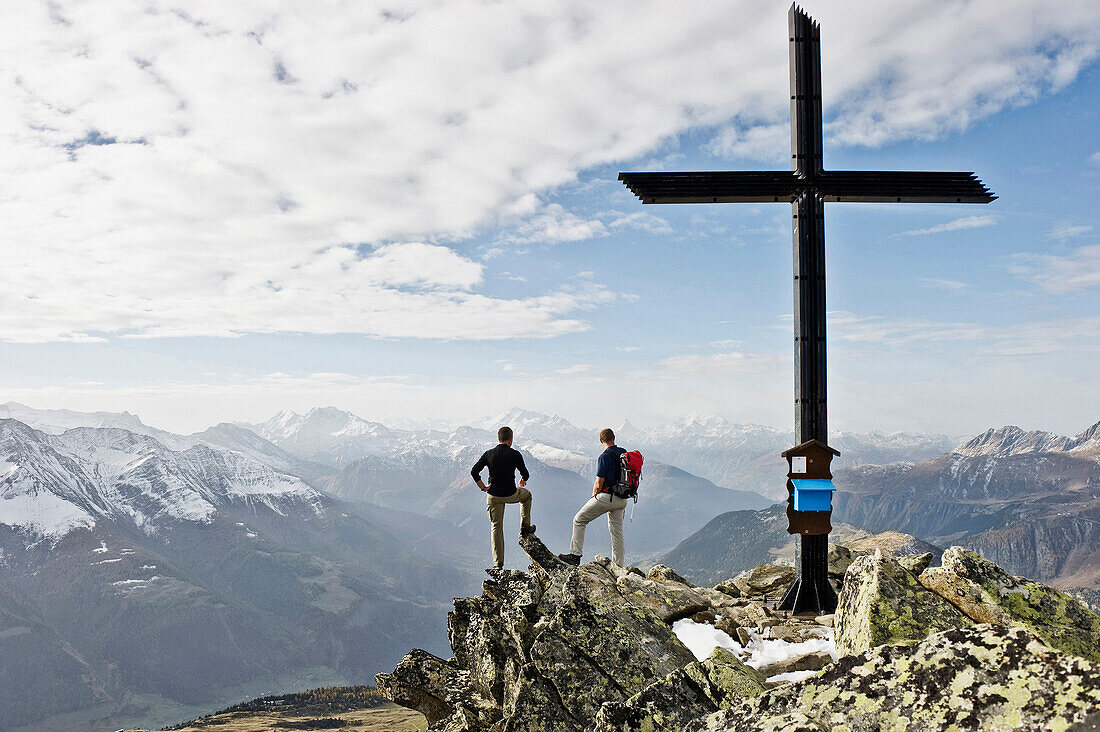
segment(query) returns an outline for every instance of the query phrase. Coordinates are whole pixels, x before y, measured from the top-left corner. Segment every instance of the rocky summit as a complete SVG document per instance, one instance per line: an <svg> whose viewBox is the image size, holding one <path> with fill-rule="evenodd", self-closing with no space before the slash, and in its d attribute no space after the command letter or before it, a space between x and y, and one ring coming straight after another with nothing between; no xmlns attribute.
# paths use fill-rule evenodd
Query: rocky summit
<svg viewBox="0 0 1100 732"><path fill-rule="evenodd" d="M480 597L457 599L447 625L454 656L445 660L421 650L411 651L391 673L378 675L379 688L395 702L425 714L431 731L718 732L722 730L773 730L1090 729L1100 718L1100 618L1078 601L1038 583L1011 575L977 555L954 546L945 553L942 567L929 567L930 556L839 553L846 564L836 616L796 617L777 611L760 594L773 591L775 569L761 568L754 582L728 580L711 587L697 587L665 565L646 573L601 559L575 567L560 562L536 536L520 540L531 560L530 571L492 570Z"/></svg>

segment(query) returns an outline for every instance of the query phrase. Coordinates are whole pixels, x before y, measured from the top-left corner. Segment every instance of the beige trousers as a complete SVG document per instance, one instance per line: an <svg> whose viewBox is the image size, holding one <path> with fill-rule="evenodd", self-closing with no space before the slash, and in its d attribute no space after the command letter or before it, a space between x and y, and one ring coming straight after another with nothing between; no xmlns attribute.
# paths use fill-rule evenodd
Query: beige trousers
<svg viewBox="0 0 1100 732"><path fill-rule="evenodd" d="M608 514L608 525L611 536L612 552L612 561L619 566L625 566L625 543L623 529L623 521L628 499L612 497L610 493L600 493L589 500L574 517L571 547L571 554L582 556L586 525L604 513Z"/></svg>
<svg viewBox="0 0 1100 732"><path fill-rule="evenodd" d="M504 549L503 522L506 504L521 503L521 526L525 527L530 526L531 522L532 493L525 488L517 486L516 492L509 496L499 496L487 495L487 511L491 525L491 537L493 560L496 567L502 567L504 563Z"/></svg>

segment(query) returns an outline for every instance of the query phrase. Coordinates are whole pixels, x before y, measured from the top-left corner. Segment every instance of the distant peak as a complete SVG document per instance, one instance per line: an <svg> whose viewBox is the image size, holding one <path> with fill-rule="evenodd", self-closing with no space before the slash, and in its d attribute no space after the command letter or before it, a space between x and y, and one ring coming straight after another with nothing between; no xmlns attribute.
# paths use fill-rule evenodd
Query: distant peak
<svg viewBox="0 0 1100 732"><path fill-rule="evenodd" d="M1043 452L1059 452L1067 450L1071 446L1068 438L1044 431L1025 431L1016 425L1007 425L999 428L991 428L958 447L954 452L971 457L1003 457L1014 455Z"/></svg>

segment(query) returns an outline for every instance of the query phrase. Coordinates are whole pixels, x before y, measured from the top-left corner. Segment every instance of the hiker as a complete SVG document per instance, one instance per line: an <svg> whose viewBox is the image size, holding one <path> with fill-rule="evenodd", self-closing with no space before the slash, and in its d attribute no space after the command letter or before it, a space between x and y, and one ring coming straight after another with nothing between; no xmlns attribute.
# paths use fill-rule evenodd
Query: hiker
<svg viewBox="0 0 1100 732"><path fill-rule="evenodd" d="M628 499L615 496L610 489L619 483L621 459L626 450L615 445L615 435L612 429L606 428L599 433L600 442L606 448L597 461L597 473L593 488L593 495L574 517L570 553L557 555L560 559L575 566L579 564L582 556L586 525L606 512L612 543L612 560L616 565L624 566L625 556L623 521Z"/></svg>
<svg viewBox="0 0 1100 732"><path fill-rule="evenodd" d="M491 526L491 537L494 566L499 569L504 565L503 521L506 504L521 503L521 535L534 534L535 528L531 521L532 494L525 487L530 477L520 452L512 448L513 432L510 427L504 426L498 430L498 445L484 453L471 470L471 475L482 492L487 493L487 510ZM489 471L489 484L483 483L480 474L486 466ZM517 487L514 473L518 469L521 478Z"/></svg>

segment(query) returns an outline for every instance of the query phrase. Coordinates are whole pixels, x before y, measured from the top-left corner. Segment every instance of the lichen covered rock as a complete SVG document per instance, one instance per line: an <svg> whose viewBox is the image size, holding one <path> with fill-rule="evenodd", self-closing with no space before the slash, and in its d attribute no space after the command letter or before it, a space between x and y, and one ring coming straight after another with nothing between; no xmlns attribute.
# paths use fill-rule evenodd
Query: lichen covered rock
<svg viewBox="0 0 1100 732"><path fill-rule="evenodd" d="M897 556L898 563L915 576L919 576L923 571L929 567L933 559L933 555L930 551L922 554L906 555Z"/></svg>
<svg viewBox="0 0 1100 732"><path fill-rule="evenodd" d="M625 701L604 704L596 717L593 732L678 732L696 720L710 713L726 708L742 699L750 698L763 692L764 688L758 680L755 672L726 649L716 648L706 660L692 663L655 682Z"/></svg>
<svg viewBox="0 0 1100 732"><path fill-rule="evenodd" d="M736 578L734 582L744 597L759 597L763 596L776 597L782 594L794 579L795 571L793 567L782 565L772 565L760 565Z"/></svg>
<svg viewBox="0 0 1100 732"><path fill-rule="evenodd" d="M427 716L430 732L693 732L697 730L918 730L957 727L961 729L1061 729L1081 721L1100 706L1100 669L1087 658L1100 631L1095 615L1049 587L1011 576L973 554L952 548L941 570L925 569L919 582L913 572L924 568L925 557L891 559L878 552L858 558L849 566L836 616L796 618L718 588L694 587L668 567L646 574L602 559L576 567L560 561L533 535L519 541L532 560L529 571L491 570L479 597L457 599L447 622L454 658L444 660L419 649L410 652L390 674L379 674L378 685L388 697ZM804 641L827 636L832 622L841 659L832 665L830 652L818 652L768 665L764 656L753 656L754 671L732 652L720 648L699 662L671 629L674 621L689 618L731 633L744 646ZM764 690L779 673L822 668L813 678ZM773 565L756 572L759 583L783 584ZM974 616L998 620L1003 626L974 625ZM695 628L702 636L684 635L693 644L712 630ZM956 595L950 603L937 593Z"/></svg>
<svg viewBox="0 0 1100 732"><path fill-rule="evenodd" d="M536 536L521 537L521 544L532 560L530 571L492 570L480 597L457 599L447 622L454 658L445 661L420 650L411 651L392 673L378 675L379 686L392 700L425 713L432 730L578 730L587 729L605 702L624 702L655 682L697 662L671 629L671 621L736 601L728 595L709 588L690 587L671 572L653 574L653 580L604 560L573 567L557 559ZM722 658L694 674L708 680L706 689L721 689L731 664Z"/></svg>
<svg viewBox="0 0 1100 732"><path fill-rule="evenodd" d="M860 654L847 656L805 682L776 688L698 721L688 729L692 732L740 732L806 730L842 730L846 731L978 729L985 730L1065 730L1094 714L1100 704L1100 668L1087 661L1049 648L1027 629L980 625L937 633L912 646L880 646Z"/></svg>
<svg viewBox="0 0 1100 732"><path fill-rule="evenodd" d="M835 639L837 652L842 655L858 653L886 643L912 643L938 631L970 625L974 622L954 606L922 585L915 576L895 560L877 551L859 558L848 568L835 617Z"/></svg>
<svg viewBox="0 0 1100 732"><path fill-rule="evenodd" d="M672 582L682 584L691 587L695 586L694 585L670 568L662 564L658 564L651 568L647 576L647 579L669 583Z"/></svg>
<svg viewBox="0 0 1100 732"><path fill-rule="evenodd" d="M1100 663L1100 616L1075 599L1039 582L1011 575L992 562L971 551L956 546L948 549L943 556L942 567L928 569L920 575L922 584L940 594L968 616L980 622L990 622L1025 627L1033 631L1049 646Z"/></svg>

